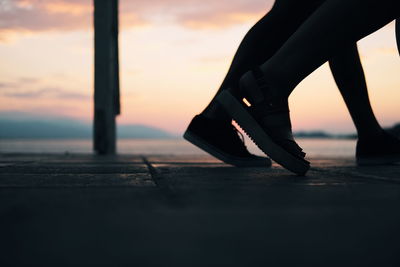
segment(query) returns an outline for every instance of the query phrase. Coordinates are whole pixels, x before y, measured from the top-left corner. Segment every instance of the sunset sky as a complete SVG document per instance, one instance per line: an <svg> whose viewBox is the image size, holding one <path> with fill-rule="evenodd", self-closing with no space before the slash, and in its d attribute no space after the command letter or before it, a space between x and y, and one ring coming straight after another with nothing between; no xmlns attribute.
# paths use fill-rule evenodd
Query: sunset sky
<svg viewBox="0 0 400 267"><path fill-rule="evenodd" d="M237 46L246 32L274 4L271 0L120 0L120 58L122 113L117 120L122 124L140 123L158 127L174 133L181 133L194 115L200 112L217 90L226 72ZM68 117L91 122L93 114L93 53L92 0L0 0L0 112L24 112L45 117ZM359 42L359 46L370 92L372 104L381 125L388 126L400 121L400 61L395 42L393 22L377 32ZM299 85L290 98L293 125L295 130L309 130L322 129L334 132L355 132L351 120L326 65L324 65Z"/></svg>

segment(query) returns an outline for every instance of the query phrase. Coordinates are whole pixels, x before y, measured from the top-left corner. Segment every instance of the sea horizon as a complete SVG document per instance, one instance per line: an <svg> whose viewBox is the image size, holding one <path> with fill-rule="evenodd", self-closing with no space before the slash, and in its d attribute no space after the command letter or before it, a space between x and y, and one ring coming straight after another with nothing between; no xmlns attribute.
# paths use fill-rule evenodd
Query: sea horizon
<svg viewBox="0 0 400 267"><path fill-rule="evenodd" d="M72 154L84 154L93 153L92 144L92 139L87 138L75 139L62 138L40 139L0 139L0 153L27 153ZM180 137L174 138L160 138L154 139L132 138L122 138L117 140L117 153L122 155L127 154L156 155L206 155L208 154ZM325 138L296 138L299 144L310 157L316 157L320 156L329 157L349 157L354 156L356 141L355 139ZM245 137L245 143L250 152L259 155L264 155L249 138Z"/></svg>

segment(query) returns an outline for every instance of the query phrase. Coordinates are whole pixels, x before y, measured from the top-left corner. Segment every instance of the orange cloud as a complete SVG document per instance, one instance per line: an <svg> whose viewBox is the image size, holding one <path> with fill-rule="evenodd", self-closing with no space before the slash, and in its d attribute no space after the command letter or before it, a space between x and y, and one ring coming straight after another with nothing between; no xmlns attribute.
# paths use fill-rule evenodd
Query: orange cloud
<svg viewBox="0 0 400 267"><path fill-rule="evenodd" d="M91 24L90 9L90 5L85 9L80 2L79 6L78 3L67 5L59 1L49 1L27 0L17 0L13 1L9 0L5 0L0 9L0 39L7 39L7 36L16 32L29 32L74 30L85 28L89 28Z"/></svg>
<svg viewBox="0 0 400 267"><path fill-rule="evenodd" d="M221 0L219 1L191 1L190 4L187 4L187 8L183 8L172 9L171 13L175 14L175 20L180 24L187 27L195 29L216 29L225 28L230 26L247 22L252 22L269 11L274 1L231 1Z"/></svg>
<svg viewBox="0 0 400 267"><path fill-rule="evenodd" d="M86 15L91 13L93 9L94 8L90 5L83 5L79 3L63 2L47 2L49 3L44 3L43 7L50 13L57 14L68 14L76 16L79 15Z"/></svg>

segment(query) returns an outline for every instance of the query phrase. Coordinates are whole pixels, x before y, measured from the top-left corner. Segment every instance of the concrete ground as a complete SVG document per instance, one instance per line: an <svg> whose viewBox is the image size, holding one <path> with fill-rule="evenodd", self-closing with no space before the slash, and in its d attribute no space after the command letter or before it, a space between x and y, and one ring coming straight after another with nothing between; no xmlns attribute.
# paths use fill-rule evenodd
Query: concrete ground
<svg viewBox="0 0 400 267"><path fill-rule="evenodd" d="M400 266L400 165L357 167L352 159L341 158L327 159L311 159L313 167L305 178L296 176L280 167L239 169L225 165L210 157L198 156L126 156L104 157L89 155L50 155L0 154L0 266L26 264L59 266L81 264L151 266Z"/></svg>

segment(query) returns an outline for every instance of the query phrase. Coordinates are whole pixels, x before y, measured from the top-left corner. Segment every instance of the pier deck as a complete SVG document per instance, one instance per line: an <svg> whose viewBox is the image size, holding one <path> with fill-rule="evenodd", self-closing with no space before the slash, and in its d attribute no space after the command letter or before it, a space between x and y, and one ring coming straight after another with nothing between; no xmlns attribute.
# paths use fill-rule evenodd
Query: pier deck
<svg viewBox="0 0 400 267"><path fill-rule="evenodd" d="M271 168L256 168L240 169L228 166L210 157L200 156L151 156L129 155L124 156L0 154L0 265L25 263L47 265L98 264L148 266L310 266L314 264L320 266L400 266L400 165L357 167L351 158L312 158L312 168L306 177L296 176L276 165Z"/></svg>

